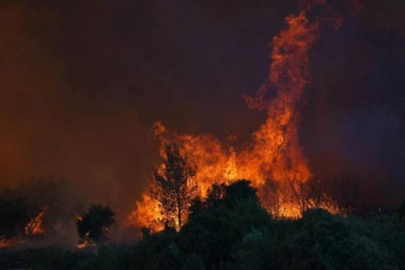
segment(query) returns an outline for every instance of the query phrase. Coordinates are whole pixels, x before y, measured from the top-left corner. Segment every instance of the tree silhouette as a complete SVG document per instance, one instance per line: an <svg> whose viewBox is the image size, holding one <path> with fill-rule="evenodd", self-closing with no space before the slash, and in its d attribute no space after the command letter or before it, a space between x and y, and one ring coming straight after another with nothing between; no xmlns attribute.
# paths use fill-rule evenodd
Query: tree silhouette
<svg viewBox="0 0 405 270"><path fill-rule="evenodd" d="M195 174L195 169L189 164L188 164L186 156L181 154L178 147L174 144L168 144L165 149L165 153L161 167L154 173L156 183L155 187L151 189L151 196L155 199L160 202L160 208L163 219L162 221L166 227L171 227L179 230L187 218L188 210L191 204L192 199L196 197L197 188L197 184L193 182L192 178Z"/></svg>
<svg viewBox="0 0 405 270"><path fill-rule="evenodd" d="M200 197L196 197L192 202L189 208L189 220L204 211L208 209L214 208L222 206L232 207L235 202L242 201L249 201L254 202L260 205L259 199L257 195L257 190L251 186L251 180L241 179L234 182L228 184L220 183L222 184L214 183L208 191L208 196L204 201Z"/></svg>
<svg viewBox="0 0 405 270"><path fill-rule="evenodd" d="M104 207L101 205L92 205L89 209L87 213L77 219L77 225L78 233L80 238L80 242L87 243L100 243L105 242L109 239L108 230L115 222L114 218L115 214L108 206Z"/></svg>

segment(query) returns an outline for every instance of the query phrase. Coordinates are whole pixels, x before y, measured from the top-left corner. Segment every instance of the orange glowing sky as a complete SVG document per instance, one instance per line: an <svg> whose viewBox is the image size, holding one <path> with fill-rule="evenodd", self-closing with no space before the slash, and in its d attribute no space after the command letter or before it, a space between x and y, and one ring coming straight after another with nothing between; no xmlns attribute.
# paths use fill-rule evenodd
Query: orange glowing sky
<svg viewBox="0 0 405 270"><path fill-rule="evenodd" d="M230 135L236 148L241 147L266 118L266 113L248 109L242 96L254 94L268 75L270 49L266 45L283 27L286 14L297 14L305 1L259 1L166 1L160 0L140 1L122 0L114 1L100 0L59 2L51 0L30 1L26 0L4 0L0 5L0 183L3 187L34 176L52 175L71 179L81 184L79 192L86 193L87 201L106 203L119 212L127 213L148 185L154 168L159 162L159 146L153 137L153 124L160 119L171 131L181 134L211 134L223 143ZM404 93L405 79L403 75L405 59L405 3L399 0L377 1L364 1L362 14L346 20L339 31L326 30L310 52L311 79L302 100L303 107L298 135L312 173L335 173L343 171L354 171L368 181L368 200L396 204L404 193L405 123ZM270 101L274 97L270 92L267 97Z"/></svg>

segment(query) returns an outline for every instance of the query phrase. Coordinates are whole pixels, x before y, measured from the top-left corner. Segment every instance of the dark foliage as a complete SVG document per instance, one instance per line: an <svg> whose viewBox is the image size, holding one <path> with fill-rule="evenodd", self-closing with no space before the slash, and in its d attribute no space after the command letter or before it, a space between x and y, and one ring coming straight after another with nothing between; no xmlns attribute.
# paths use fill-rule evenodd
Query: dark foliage
<svg viewBox="0 0 405 270"><path fill-rule="evenodd" d="M3 253L0 253L0 269L27 269L26 256L26 252L7 252Z"/></svg>
<svg viewBox="0 0 405 270"><path fill-rule="evenodd" d="M274 219L263 209L258 201L254 189L244 180L227 185L214 185L206 200L196 199L191 206L192 214L187 222L178 233L170 227L159 233L144 232L144 238L134 246L125 248L114 246L100 247L97 253L82 257L62 250L46 250L30 253L28 263L29 269L85 269L89 270L118 269L265 269L405 269L405 219L401 217L400 212L392 216L378 216L366 219L350 216L333 215L323 210L317 209L306 211L301 219L293 220Z"/></svg>
<svg viewBox="0 0 405 270"><path fill-rule="evenodd" d="M115 214L108 206L104 207L101 205L92 205L89 209L77 222L77 228L79 236L81 240L79 241L84 241L92 243L101 243L109 241L109 235L108 230L115 222L114 218Z"/></svg>
<svg viewBox="0 0 405 270"><path fill-rule="evenodd" d="M26 199L22 198L18 198L20 199L0 200L0 238L4 238L6 239L11 238L15 236L23 234L25 227L29 221L30 218L28 214L28 205Z"/></svg>
<svg viewBox="0 0 405 270"><path fill-rule="evenodd" d="M371 237L372 230L366 224L355 218L345 218L337 215L335 216L323 210L310 210L305 212L303 218L295 223L295 228L294 233L288 236L281 244L281 249L284 255L281 262L283 268L294 269L395 269L392 256L385 247L381 246L376 240Z"/></svg>
<svg viewBox="0 0 405 270"><path fill-rule="evenodd" d="M234 182L229 185L223 184L213 184L208 194L207 199L203 201L198 197L193 200L189 210L190 219L205 210L216 207L221 205L225 205L231 207L235 202L248 200L253 202L259 203L255 188L251 187L251 182L247 180L243 179L238 181Z"/></svg>
<svg viewBox="0 0 405 270"><path fill-rule="evenodd" d="M79 261L78 256L71 251L58 248L48 248L44 249L30 249L25 252L25 259L30 269L35 270L66 270L79 269Z"/></svg>

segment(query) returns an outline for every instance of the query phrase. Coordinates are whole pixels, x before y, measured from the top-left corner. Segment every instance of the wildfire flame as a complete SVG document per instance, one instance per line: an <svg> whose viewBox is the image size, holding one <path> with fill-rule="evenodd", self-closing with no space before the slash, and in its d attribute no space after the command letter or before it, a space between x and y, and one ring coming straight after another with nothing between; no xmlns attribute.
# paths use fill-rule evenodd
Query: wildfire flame
<svg viewBox="0 0 405 270"><path fill-rule="evenodd" d="M37 214L38 215L30 219L30 221L27 225L24 230L26 235L41 235L46 233L43 222L44 217L47 210L47 207L43 207L45 208Z"/></svg>
<svg viewBox="0 0 405 270"><path fill-rule="evenodd" d="M15 237L10 239L6 239L6 238L0 236L0 249L2 248L6 248L15 246L20 244L23 243L22 239L19 237Z"/></svg>
<svg viewBox="0 0 405 270"><path fill-rule="evenodd" d="M307 182L312 175L308 162L299 144L298 130L300 119L300 106L305 88L309 82L309 52L320 33L320 24L325 23L332 24L335 28L339 28L342 22L342 17L318 19L311 23L306 16L314 5L326 4L324 0L315 0L308 3L306 7L297 15L288 15L285 20L287 27L274 37L271 43L271 63L268 77L258 90L256 97L245 96L245 101L250 109L255 109L267 112L267 119L253 135L251 142L241 149L227 146L211 135L195 135L181 134L169 139L165 128L161 122L155 123L155 136L161 141L161 156L164 156L165 145L174 141L179 147L181 153L187 156L189 163L197 168L196 173L193 179L198 185L200 195L203 199L213 183L227 183L231 180L244 179L249 179L258 190L259 196L263 204L276 216L295 218L302 214L302 206L295 197L300 188L300 184ZM145 193L137 204L137 210L131 214L130 220L138 226L149 226L160 218L159 203ZM318 203L316 207L321 207L335 213L340 210L331 203ZM270 91L275 91L275 97L270 100L266 99L266 94ZM277 192L272 192L271 184L277 184ZM161 231L161 227L155 229Z"/></svg>
<svg viewBox="0 0 405 270"><path fill-rule="evenodd" d="M83 217L77 214L75 214L75 216L78 221L82 221L83 219Z"/></svg>
<svg viewBox="0 0 405 270"><path fill-rule="evenodd" d="M149 194L142 194L142 200L136 202L137 210L130 215L129 220L129 224L135 224L140 227L148 227L153 226L154 230L159 231L163 230L163 224L156 222L162 219L161 213L158 201L154 200Z"/></svg>
<svg viewBox="0 0 405 270"><path fill-rule="evenodd" d="M79 249L83 249L92 245L88 240L89 239L83 239L83 241L82 241L77 244L77 248ZM83 219L84 218L76 213L75 216L77 221L82 221ZM89 234L89 233L88 231L86 234L86 238Z"/></svg>
<svg viewBox="0 0 405 270"><path fill-rule="evenodd" d="M79 249L83 249L93 246L95 246L95 243L91 243L87 238L83 240L77 244L77 248ZM86 232L86 237L90 236L89 235L89 231L87 234Z"/></svg>

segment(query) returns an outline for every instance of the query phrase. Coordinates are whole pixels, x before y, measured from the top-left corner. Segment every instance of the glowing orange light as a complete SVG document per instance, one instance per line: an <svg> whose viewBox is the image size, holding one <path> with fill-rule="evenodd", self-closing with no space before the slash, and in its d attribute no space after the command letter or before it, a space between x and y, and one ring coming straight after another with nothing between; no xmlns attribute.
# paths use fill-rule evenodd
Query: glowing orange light
<svg viewBox="0 0 405 270"><path fill-rule="evenodd" d="M45 233L45 230L43 222L44 217L47 210L47 207L43 207L45 208L40 212L35 217L31 218L30 222L27 225L24 230L26 235L40 235Z"/></svg>
<svg viewBox="0 0 405 270"><path fill-rule="evenodd" d="M227 183L232 180L249 179L258 190L259 197L264 206L274 215L279 217L296 218L301 216L304 208L301 202L296 198L296 194L300 189L300 185L308 181L312 176L307 160L299 143L298 129L300 121L300 106L305 88L309 82L309 52L318 36L320 20L310 24L306 15L313 5L324 4L325 0L313 0L297 15L288 15L285 20L287 27L272 39L271 45L272 51L270 56L271 62L268 77L258 90L256 97L245 96L245 101L250 109L256 109L267 113L267 119L253 135L251 141L241 149L229 145L231 141L225 144L211 135L200 135L178 134L173 138L167 139L167 130L161 122L155 123L155 136L161 141L161 155L164 156L164 146L173 140L180 148L180 153L186 155L190 164L196 168L196 173L192 180L198 184L200 197L205 198L209 189L213 183ZM137 208L130 218L134 225L148 227L155 221L160 219L159 203L145 193L140 201L136 203ZM308 199L306 207L320 207L328 210L334 214L340 210L330 202L316 203ZM277 193L268 193L269 186L275 182L277 186ZM340 27L341 22L340 18L333 18L332 26ZM266 94L270 91L276 91L271 100L266 99ZM161 226L154 229L160 231Z"/></svg>

